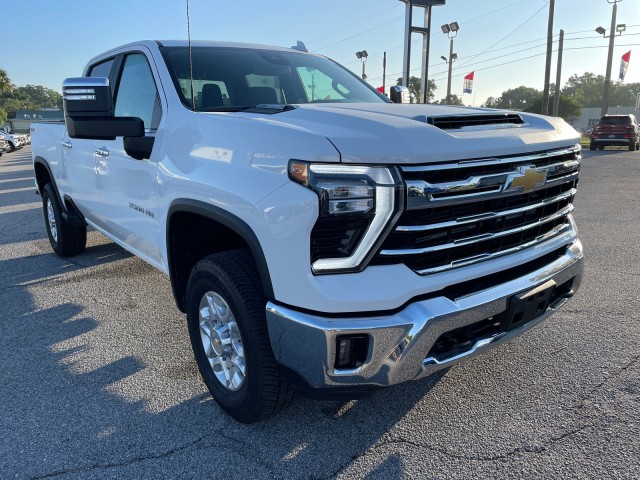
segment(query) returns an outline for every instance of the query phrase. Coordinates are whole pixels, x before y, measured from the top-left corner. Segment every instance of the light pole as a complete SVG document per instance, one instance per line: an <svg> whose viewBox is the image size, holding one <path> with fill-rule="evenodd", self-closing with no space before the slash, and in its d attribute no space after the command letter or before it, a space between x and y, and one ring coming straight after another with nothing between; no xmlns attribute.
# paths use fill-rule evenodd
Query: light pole
<svg viewBox="0 0 640 480"><path fill-rule="evenodd" d="M459 31L459 26L457 22L453 22L449 24L445 24L441 26L442 32L447 35L450 40L450 47L448 61L448 78L447 87L446 104L449 105L451 98L451 88L452 66L453 61L457 60L457 55L453 51L454 39L457 35L458 29Z"/></svg>
<svg viewBox="0 0 640 480"><path fill-rule="evenodd" d="M363 51L356 52L356 55L359 60L361 60L362 64L362 77L363 81L366 81L367 75L366 77L365 68L365 64L367 60L368 56L367 50L363 50Z"/></svg>
<svg viewBox="0 0 640 480"><path fill-rule="evenodd" d="M403 61L403 71L402 84L407 87L409 86L411 77L410 73L411 43L411 35L415 32L423 34L423 64L421 80L421 90L420 95L423 103L427 103L428 97L428 68L430 44L431 16L431 7L446 4L446 0L399 0L406 5L405 22L404 48ZM413 6L425 8L424 19L424 27L413 26Z"/></svg>
<svg viewBox="0 0 640 480"><path fill-rule="evenodd" d="M606 35L606 30L600 26L595 29L597 33L601 34L604 38L609 38L609 43L606 75L605 77L601 115L602 116L606 115L608 111L608 107L610 92L611 76L614 42L615 36L620 35L626 30L626 24L618 24L616 27L617 4L620 0L607 0L608 3L613 4L610 33L608 37Z"/></svg>

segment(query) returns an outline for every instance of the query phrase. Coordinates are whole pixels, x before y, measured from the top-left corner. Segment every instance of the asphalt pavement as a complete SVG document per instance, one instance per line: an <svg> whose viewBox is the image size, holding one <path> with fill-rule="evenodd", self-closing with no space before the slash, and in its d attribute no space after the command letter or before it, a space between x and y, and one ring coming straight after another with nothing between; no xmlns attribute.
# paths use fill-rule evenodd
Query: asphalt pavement
<svg viewBox="0 0 640 480"><path fill-rule="evenodd" d="M314 479L349 478L640 478L640 153L621 150L585 151L575 214L586 251L585 277L579 294L559 312L522 337L427 379L386 389L368 399L342 403L298 398L287 411L263 423L247 426L232 421L210 398L192 358L184 316L175 308L168 279L96 232L89 232L87 252L69 260L54 256L47 240L40 197L35 194L29 147L0 158L0 479L187 478L291 478Z"/></svg>

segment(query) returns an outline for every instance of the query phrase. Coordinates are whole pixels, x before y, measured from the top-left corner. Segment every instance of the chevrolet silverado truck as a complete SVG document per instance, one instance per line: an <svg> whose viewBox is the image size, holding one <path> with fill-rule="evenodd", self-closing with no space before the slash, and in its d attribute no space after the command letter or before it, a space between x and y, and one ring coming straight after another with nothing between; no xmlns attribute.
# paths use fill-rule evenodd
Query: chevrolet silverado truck
<svg viewBox="0 0 640 480"><path fill-rule="evenodd" d="M581 161L578 133L560 118L477 108L394 103L335 62L307 51L301 43L295 48L212 42L145 41L116 48L90 60L82 77L70 78L63 83L65 122L33 124L31 128L36 186L42 197L46 229L53 250L62 257L81 254L89 226L163 272L170 281L178 309L185 313L192 347L201 376L216 402L237 421L252 422L281 410L297 392L324 398L357 398L384 387L424 377L531 329L569 300L580 286L584 255L572 214ZM400 88L393 87L393 101L407 99Z"/></svg>

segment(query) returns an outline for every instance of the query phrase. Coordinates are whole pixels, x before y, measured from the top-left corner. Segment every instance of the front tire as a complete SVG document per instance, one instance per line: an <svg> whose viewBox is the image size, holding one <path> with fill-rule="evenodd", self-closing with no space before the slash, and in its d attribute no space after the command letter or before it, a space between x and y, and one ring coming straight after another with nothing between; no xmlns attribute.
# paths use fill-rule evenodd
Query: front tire
<svg viewBox="0 0 640 480"><path fill-rule="evenodd" d="M594 151L595 149L596 151L596 145L594 141L590 141L590 147L589 145L590 150Z"/></svg>
<svg viewBox="0 0 640 480"><path fill-rule="evenodd" d="M187 322L193 351L201 375L213 398L231 416L241 423L251 423L277 413L290 403L293 398L293 390L283 376L273 354L266 325L265 311L266 299L262 290L253 258L245 250L233 250L209 256L198 262L192 271L187 285Z"/></svg>
<svg viewBox="0 0 640 480"><path fill-rule="evenodd" d="M56 192L51 183L47 183L43 189L42 196L45 221L48 236L52 249L59 255L63 257L68 257L76 255L84 251L86 244L86 226L70 226L63 216L63 212Z"/></svg>

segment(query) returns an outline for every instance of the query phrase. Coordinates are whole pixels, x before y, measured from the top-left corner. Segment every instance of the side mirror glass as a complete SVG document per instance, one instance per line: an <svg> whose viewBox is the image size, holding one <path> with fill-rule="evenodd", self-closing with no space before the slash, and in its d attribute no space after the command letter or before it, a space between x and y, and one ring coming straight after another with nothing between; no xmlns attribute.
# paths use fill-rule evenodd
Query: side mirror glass
<svg viewBox="0 0 640 480"><path fill-rule="evenodd" d="M143 121L136 117L115 117L110 85L108 78L94 77L67 78L63 83L63 103L66 127L70 138L105 140L112 140L121 136L141 137L145 134Z"/></svg>
<svg viewBox="0 0 640 480"><path fill-rule="evenodd" d="M400 85L390 87L390 100L394 103L410 103L410 94L408 88Z"/></svg>

